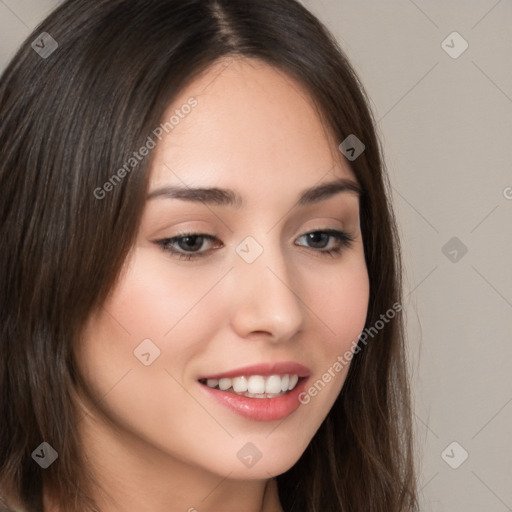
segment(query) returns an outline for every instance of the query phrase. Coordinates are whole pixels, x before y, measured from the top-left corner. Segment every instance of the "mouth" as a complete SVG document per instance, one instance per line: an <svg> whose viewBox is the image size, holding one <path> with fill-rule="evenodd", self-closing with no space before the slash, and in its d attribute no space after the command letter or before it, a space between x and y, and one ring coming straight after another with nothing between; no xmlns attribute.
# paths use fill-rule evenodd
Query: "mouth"
<svg viewBox="0 0 512 512"><path fill-rule="evenodd" d="M282 419L298 409L301 404L299 397L304 390L310 374L309 369L302 365L292 362L253 365L219 374L200 377L197 381L206 396L237 414L254 421L270 421Z"/></svg>
<svg viewBox="0 0 512 512"><path fill-rule="evenodd" d="M243 375L232 378L208 379L199 379L200 383L210 388L246 397L262 399L265 398L275 398L280 397L294 390L298 383L302 378L295 374L288 374L280 375L276 374L271 376L253 375Z"/></svg>

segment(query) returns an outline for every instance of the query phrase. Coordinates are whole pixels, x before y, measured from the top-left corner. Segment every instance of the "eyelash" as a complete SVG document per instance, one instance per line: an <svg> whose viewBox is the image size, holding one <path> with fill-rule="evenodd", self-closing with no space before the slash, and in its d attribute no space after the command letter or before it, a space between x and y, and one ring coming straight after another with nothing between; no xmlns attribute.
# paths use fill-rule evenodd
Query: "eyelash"
<svg viewBox="0 0 512 512"><path fill-rule="evenodd" d="M189 261L207 256L212 251L198 252L182 252L176 249L171 245L190 237L202 238L204 241L208 240L213 242L219 239L211 235L199 233L181 233L173 237L155 241L155 243L161 246L162 250L176 257L181 260ZM324 256L328 256L335 257L341 253L343 248L349 248L356 238L345 231L330 229L325 230L319 230L311 231L300 236L299 238L315 234L326 234L330 237L334 238L338 241L338 245L334 249L320 250L314 248L309 247Z"/></svg>

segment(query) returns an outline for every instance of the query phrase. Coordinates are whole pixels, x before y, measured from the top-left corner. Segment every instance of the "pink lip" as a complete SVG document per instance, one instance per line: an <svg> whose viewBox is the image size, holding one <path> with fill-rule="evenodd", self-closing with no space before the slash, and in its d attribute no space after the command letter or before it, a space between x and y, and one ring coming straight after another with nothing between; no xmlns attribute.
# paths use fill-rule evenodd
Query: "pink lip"
<svg viewBox="0 0 512 512"><path fill-rule="evenodd" d="M239 395L229 392L211 388L204 384L199 384L201 389L210 397L240 415L255 421L274 421L282 419L286 417L299 408L300 404L299 395L304 392L309 378L301 378L294 389L279 397L275 398L252 398ZM277 374L274 368L274 373L270 372L269 374Z"/></svg>
<svg viewBox="0 0 512 512"><path fill-rule="evenodd" d="M255 375L267 376L274 375L296 374L300 377L308 377L310 373L308 368L301 364L289 361L290 362L262 363L243 367L216 374L201 377L198 379L209 379L232 378L240 376ZM257 399L260 400L267 400L265 399Z"/></svg>

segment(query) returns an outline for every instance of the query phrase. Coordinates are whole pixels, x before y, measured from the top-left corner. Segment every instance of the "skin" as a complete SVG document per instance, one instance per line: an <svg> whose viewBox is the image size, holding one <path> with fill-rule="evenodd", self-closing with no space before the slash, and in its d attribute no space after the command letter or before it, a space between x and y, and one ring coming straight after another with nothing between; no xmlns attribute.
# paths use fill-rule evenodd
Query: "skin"
<svg viewBox="0 0 512 512"><path fill-rule="evenodd" d="M165 120L193 95L199 103L155 148L148 191L167 185L228 188L237 192L245 202L241 208L159 197L147 201L137 239L123 268L121 277L103 306L91 315L76 356L91 393L81 393L80 404L87 413L78 426L93 471L111 499L99 491L94 495L103 511L178 512L281 512L274 477L288 470L299 459L329 411L344 384L348 365L315 397L283 420L266 422L246 419L203 394L197 378L260 362L295 361L308 366L312 384L345 352L364 327L369 295L369 286L360 229L358 195L347 191L307 206L294 206L301 191L342 177L358 182L337 147L339 142L330 134L305 90L284 73L252 58L218 62L183 90L164 116ZM220 242L204 242L205 257L187 261L167 252L154 241L177 236L183 231L214 235ZM302 235L327 229L347 230L355 239L337 255L324 255ZM132 352L147 337L160 349L160 355L149 367L142 364ZM249 235L263 248L263 253L249 265L234 250ZM236 453L250 441L263 455L250 469L240 462ZM337 247L336 239L328 238L327 248Z"/></svg>

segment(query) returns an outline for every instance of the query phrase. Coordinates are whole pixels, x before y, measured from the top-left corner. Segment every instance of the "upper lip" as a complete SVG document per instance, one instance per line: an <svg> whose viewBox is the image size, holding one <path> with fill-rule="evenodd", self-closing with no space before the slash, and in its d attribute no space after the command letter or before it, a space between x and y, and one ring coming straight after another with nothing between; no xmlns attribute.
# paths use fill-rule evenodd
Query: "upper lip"
<svg viewBox="0 0 512 512"><path fill-rule="evenodd" d="M266 376L275 375L295 374L301 377L308 377L310 373L309 369L305 365L291 361L286 362L261 363L242 367L215 374L204 376L199 379L211 379L232 378L241 376L254 375Z"/></svg>

